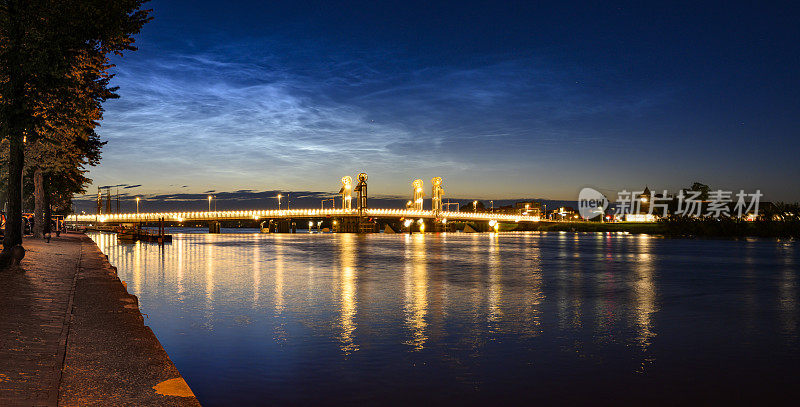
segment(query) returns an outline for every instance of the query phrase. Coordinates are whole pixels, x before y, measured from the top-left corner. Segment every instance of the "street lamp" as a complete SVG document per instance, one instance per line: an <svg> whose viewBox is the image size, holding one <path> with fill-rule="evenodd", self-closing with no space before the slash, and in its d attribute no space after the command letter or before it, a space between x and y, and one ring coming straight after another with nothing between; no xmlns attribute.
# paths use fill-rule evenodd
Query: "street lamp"
<svg viewBox="0 0 800 407"><path fill-rule="evenodd" d="M478 201L476 200L474 201L473 202L473 206L474 212L477 212L477 205Z"/></svg>
<svg viewBox="0 0 800 407"><path fill-rule="evenodd" d="M282 195L280 194L277 195L278 203L278 209L280 212L281 205L281 201Z"/></svg>
<svg viewBox="0 0 800 407"><path fill-rule="evenodd" d="M211 212L211 202L213 197L211 196L213 195L210 195L207 197L208 201L208 212Z"/></svg>
<svg viewBox="0 0 800 407"><path fill-rule="evenodd" d="M138 215L139 213L139 207L140 197L136 197L136 209Z"/></svg>

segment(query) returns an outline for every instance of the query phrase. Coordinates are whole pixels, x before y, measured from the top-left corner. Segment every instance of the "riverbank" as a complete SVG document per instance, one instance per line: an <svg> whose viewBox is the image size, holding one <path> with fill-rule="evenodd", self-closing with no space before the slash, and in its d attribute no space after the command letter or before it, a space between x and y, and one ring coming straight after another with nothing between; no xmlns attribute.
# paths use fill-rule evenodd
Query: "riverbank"
<svg viewBox="0 0 800 407"><path fill-rule="evenodd" d="M674 238L690 238L694 237L703 238L743 238L750 237L773 238L800 238L800 224L796 221L760 221L750 222L728 218L713 219L671 218L656 222L645 223L627 222L612 223L590 222L542 222L526 228L525 230L555 232L559 231L570 232L625 232L635 234L644 234L659 235Z"/></svg>
<svg viewBox="0 0 800 407"><path fill-rule="evenodd" d="M559 231L572 232L622 232L635 233L662 234L666 231L660 223L630 223L632 222L616 223L586 222L541 222L531 226L529 230L553 232Z"/></svg>
<svg viewBox="0 0 800 407"><path fill-rule="evenodd" d="M145 324L135 296L128 294L124 283L116 276L116 271L92 240L82 234L66 234L47 242L27 238L24 242L27 253L20 266L0 271L0 344L0 405L84 406L89 405L198 406L198 402L152 331Z"/></svg>

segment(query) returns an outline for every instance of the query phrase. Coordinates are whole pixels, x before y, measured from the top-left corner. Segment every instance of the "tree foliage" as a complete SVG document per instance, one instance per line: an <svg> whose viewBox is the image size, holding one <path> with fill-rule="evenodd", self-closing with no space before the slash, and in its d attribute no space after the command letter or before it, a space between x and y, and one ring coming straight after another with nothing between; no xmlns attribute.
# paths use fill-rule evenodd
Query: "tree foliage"
<svg viewBox="0 0 800 407"><path fill-rule="evenodd" d="M20 179L25 169L35 175L37 193L45 193L43 180L48 179L50 191L57 197L83 191L89 180L85 177L85 167L98 162L101 143L94 130L102 118L102 103L116 96L115 89L108 84L112 78L110 56L135 50L134 36L149 19L149 10L142 10L143 0L0 0L0 135L3 141L3 166L9 210L4 252L14 245L21 243L21 192Z"/></svg>

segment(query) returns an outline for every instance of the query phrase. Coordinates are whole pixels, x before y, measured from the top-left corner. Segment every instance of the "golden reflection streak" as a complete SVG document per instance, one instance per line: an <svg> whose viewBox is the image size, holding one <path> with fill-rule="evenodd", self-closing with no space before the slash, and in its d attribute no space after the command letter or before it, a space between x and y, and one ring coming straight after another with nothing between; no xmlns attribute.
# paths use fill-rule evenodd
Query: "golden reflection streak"
<svg viewBox="0 0 800 407"><path fill-rule="evenodd" d="M744 257L743 262L745 265L743 272L746 282L742 301L744 306L743 314L744 324L744 328L748 334L753 334L757 329L757 323L756 325L758 304L757 297L757 281L756 277L758 273L756 269L757 266L753 255L754 245L752 241L748 241L745 246L744 251Z"/></svg>
<svg viewBox="0 0 800 407"><path fill-rule="evenodd" d="M284 257L283 236L276 236L273 237L276 241L274 244L275 251L274 274L274 286L275 290L274 307L276 316L280 316L284 310L285 306L284 301Z"/></svg>
<svg viewBox="0 0 800 407"><path fill-rule="evenodd" d="M636 307L635 314L635 322L638 334L637 341L643 351L646 351L656 334L653 330L652 323L652 315L657 312L656 303L656 289L654 279L654 263L650 248L652 238L646 235L642 235L637 239L638 245L638 257L636 263L635 271L637 279L633 284Z"/></svg>
<svg viewBox="0 0 800 407"><path fill-rule="evenodd" d="M567 322L568 302L568 292L566 275L567 273L563 264L559 265L558 264L553 266L558 276L557 281L557 291L556 304L558 320L558 326L560 330L565 330L568 326ZM564 247L566 237L564 232L559 232L557 241L558 245L558 257L561 258L566 255Z"/></svg>
<svg viewBox="0 0 800 407"><path fill-rule="evenodd" d="M213 246L210 241L213 236L209 234L204 236L206 241L205 250L206 248L205 257L206 264L205 283L205 290L207 305L210 309L214 299L214 263Z"/></svg>
<svg viewBox="0 0 800 407"><path fill-rule="evenodd" d="M594 275L593 284L600 289L603 294L596 297L594 303L594 308L596 325L595 330L595 342L613 342L616 331L615 326L620 317L625 317L620 315L618 299L614 294L617 283L617 273L615 273L613 255L609 258L602 254L614 252L609 245L609 238L601 234L595 234L594 242L599 258L602 262L597 263L602 265L602 270L598 270ZM631 257L637 255L632 252ZM587 241L587 245L593 243Z"/></svg>
<svg viewBox="0 0 800 407"><path fill-rule="evenodd" d="M214 294L214 261L213 246L210 241L215 237L209 233L204 236L206 242L205 246L206 250L205 255L206 268L205 277L206 313L205 317L206 319L205 324L209 329L213 329Z"/></svg>
<svg viewBox="0 0 800 407"><path fill-rule="evenodd" d="M502 317L501 300L502 291L501 274L502 273L499 249L499 233L491 233L489 236L489 253L488 257L489 275L488 310L488 322L496 322Z"/></svg>
<svg viewBox="0 0 800 407"><path fill-rule="evenodd" d="M582 319L583 276L579 266L579 261L575 260L575 264L568 261L568 257L572 257L577 247L577 242L572 241L573 248L568 250L567 232L559 232L558 241L558 255L560 263L556 268L558 275L557 303L558 323L559 329L564 330L569 328L577 330L583 326Z"/></svg>
<svg viewBox="0 0 800 407"><path fill-rule="evenodd" d="M412 346L415 351L422 350L428 339L426 332L427 322L428 302L427 293L428 289L425 238L424 234L406 235L406 259L405 288L406 305L405 303L406 324L410 331L410 340L405 343Z"/></svg>
<svg viewBox="0 0 800 407"><path fill-rule="evenodd" d="M796 340L796 333L798 320L797 308L797 295L796 266L794 263L794 246L790 243L781 247L784 251L782 254L785 264L780 276L779 288L780 296L780 307L782 311L782 317L784 329L792 340Z"/></svg>
<svg viewBox="0 0 800 407"><path fill-rule="evenodd" d="M580 256L580 245L579 234L573 232L572 248L564 252L566 258L567 254L575 259L572 265L570 280L573 286L573 294L570 296L572 300L572 324L577 330L583 326L583 298L584 294L583 281L583 274ZM566 238L564 242L566 245Z"/></svg>
<svg viewBox="0 0 800 407"><path fill-rule="evenodd" d="M177 281L177 292L180 298L182 297L185 289L183 284L184 264L184 240L180 237L178 237L177 242Z"/></svg>
<svg viewBox="0 0 800 407"><path fill-rule="evenodd" d="M529 295L524 295L524 312L521 317L525 318L526 322L523 327L523 333L532 337L536 337L542 333L541 326L541 321L542 311L540 307L545 300L545 296L543 292L543 279L541 269L541 252L538 239L532 244L531 239L531 235L526 234L524 238L524 256L526 265L525 272L527 279L527 284Z"/></svg>
<svg viewBox="0 0 800 407"><path fill-rule="evenodd" d="M261 276L260 269L260 251L261 247L260 242L259 235L255 235L254 239L253 248L253 256L252 260L253 264L253 306L254 308L258 306L260 291Z"/></svg>
<svg viewBox="0 0 800 407"><path fill-rule="evenodd" d="M354 340L354 333L356 326L354 320L357 312L356 291L355 254L356 247L356 235L348 233L338 235L339 250L340 304L341 308L339 321L341 331L340 338L340 349L345 355L349 355L359 350L358 346Z"/></svg>
<svg viewBox="0 0 800 407"><path fill-rule="evenodd" d="M141 296L142 272L142 253L141 255L142 247L141 242L138 241L134 243L135 248L134 255L134 285L135 295Z"/></svg>

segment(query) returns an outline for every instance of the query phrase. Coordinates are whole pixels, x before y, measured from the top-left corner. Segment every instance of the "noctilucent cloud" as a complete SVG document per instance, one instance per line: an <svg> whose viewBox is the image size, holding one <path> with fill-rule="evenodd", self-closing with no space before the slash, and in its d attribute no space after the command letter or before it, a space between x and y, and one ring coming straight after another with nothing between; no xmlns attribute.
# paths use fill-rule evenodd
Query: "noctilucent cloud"
<svg viewBox="0 0 800 407"><path fill-rule="evenodd" d="M114 60L121 99L109 101L99 134L107 140L102 164L89 172L95 185L142 184L128 194L202 193L206 191L273 190L338 191L340 177L364 171L370 175L370 194L408 195L412 179L423 178L427 192L432 176L444 177L447 197L576 199L581 186L593 186L611 195L624 188L679 189L699 180L715 189L761 189L768 201L800 200L799 130L800 114L800 28L798 10L756 3L682 4L645 5L638 2L618 6L559 2L550 6L529 2L351 2L155 0L148 4L155 18L138 37L139 51Z"/></svg>

